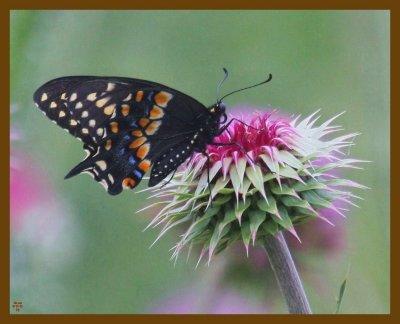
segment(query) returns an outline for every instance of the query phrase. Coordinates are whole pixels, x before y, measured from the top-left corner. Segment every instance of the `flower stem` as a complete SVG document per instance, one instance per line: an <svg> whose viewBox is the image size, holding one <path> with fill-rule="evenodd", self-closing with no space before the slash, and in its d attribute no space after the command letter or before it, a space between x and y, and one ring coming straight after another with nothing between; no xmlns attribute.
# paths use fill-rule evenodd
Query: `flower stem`
<svg viewBox="0 0 400 324"><path fill-rule="evenodd" d="M269 260L282 293L286 301L290 314L311 314L312 312L299 276L286 242L282 233L278 232L275 236L268 235L264 242L264 247L267 253Z"/></svg>

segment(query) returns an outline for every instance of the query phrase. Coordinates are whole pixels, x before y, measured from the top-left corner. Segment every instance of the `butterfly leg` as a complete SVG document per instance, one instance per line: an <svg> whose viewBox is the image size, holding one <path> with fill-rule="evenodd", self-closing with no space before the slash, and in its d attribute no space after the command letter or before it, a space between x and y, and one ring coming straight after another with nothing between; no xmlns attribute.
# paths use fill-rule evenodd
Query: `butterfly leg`
<svg viewBox="0 0 400 324"><path fill-rule="evenodd" d="M217 142L213 142L208 145L221 146L237 146L246 156L254 165L255 163L255 161L253 159L247 152L244 148L244 147L239 144L240 143L235 142L225 143Z"/></svg>
<svg viewBox="0 0 400 324"><path fill-rule="evenodd" d="M208 188L210 196L211 198L211 189L210 172L210 158L207 152L205 150L201 152L207 159L207 180ZM210 205L212 208L212 199Z"/></svg>
<svg viewBox="0 0 400 324"><path fill-rule="evenodd" d="M176 173L177 169L175 169L172 174L172 175L167 182L163 183L160 188L160 189L165 187L165 186L171 182L174 177L175 173Z"/></svg>
<svg viewBox="0 0 400 324"><path fill-rule="evenodd" d="M228 131L228 129L230 125L233 121L236 121L254 130L259 130L259 129L252 126L244 122L243 121L236 118L233 118L229 120L229 122L220 128L217 135L223 134L222 133L226 130Z"/></svg>

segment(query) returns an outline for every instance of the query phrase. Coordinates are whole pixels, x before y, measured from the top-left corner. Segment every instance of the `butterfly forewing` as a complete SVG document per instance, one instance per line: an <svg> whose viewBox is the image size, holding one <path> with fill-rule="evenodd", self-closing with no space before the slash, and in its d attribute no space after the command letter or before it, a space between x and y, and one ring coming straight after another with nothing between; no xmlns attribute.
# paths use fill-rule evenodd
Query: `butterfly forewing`
<svg viewBox="0 0 400 324"><path fill-rule="evenodd" d="M190 145L190 139L196 127L196 118L202 114L207 113L206 108L195 100L175 90L156 83L134 79L111 77L104 78L86 76L82 77L67 77L53 80L45 84L34 93L34 101L46 116L84 142L84 147L89 153L88 157L69 172L68 177L81 173L87 173L91 175L107 189L110 194L118 194L124 188L134 188L155 161L161 163L153 168L150 183L157 183L182 163L191 153L194 147ZM160 164L164 170L160 174Z"/></svg>

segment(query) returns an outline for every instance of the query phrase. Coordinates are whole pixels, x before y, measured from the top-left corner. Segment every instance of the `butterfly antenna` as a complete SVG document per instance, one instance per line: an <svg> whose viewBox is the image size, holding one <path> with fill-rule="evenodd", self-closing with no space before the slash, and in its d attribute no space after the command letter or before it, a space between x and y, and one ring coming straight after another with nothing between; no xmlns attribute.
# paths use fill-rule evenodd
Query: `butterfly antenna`
<svg viewBox="0 0 400 324"><path fill-rule="evenodd" d="M222 85L226 80L228 78L229 74L226 68L223 68L224 76L223 78L219 83L216 90L217 100L218 101L219 101L218 99L220 95L220 90Z"/></svg>
<svg viewBox="0 0 400 324"><path fill-rule="evenodd" d="M248 89L256 87L263 84L267 83L272 80L272 74L269 74L267 79L259 83L249 86L233 91L227 94L221 98L220 97L219 102L223 100L225 98L235 93Z"/></svg>

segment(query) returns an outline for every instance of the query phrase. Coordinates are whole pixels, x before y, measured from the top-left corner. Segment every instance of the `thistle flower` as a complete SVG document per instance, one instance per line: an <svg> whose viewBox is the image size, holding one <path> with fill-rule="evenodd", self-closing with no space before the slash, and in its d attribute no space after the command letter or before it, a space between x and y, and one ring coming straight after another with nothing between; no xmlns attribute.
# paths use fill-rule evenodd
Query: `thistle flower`
<svg viewBox="0 0 400 324"><path fill-rule="evenodd" d="M235 121L214 141L225 145L209 145L204 153L196 153L167 184L161 184L153 189L153 197L160 200L149 207L159 204L166 204L147 227L163 226L156 242L168 231L178 225L185 225L185 229L176 245L172 249L172 259L176 259L184 247L200 246L201 250L198 262L207 254L209 263L213 256L237 240L242 240L248 254L250 243L255 244L258 240L285 230L289 232L300 241L294 226L314 218L319 218L332 225L331 220L326 218L319 212L322 208L329 209L342 216L347 209L335 206L334 201L341 201L347 204L356 206L353 202L354 198L360 198L349 191L349 189L366 187L353 181L339 177L332 171L338 168L362 169L357 165L365 161L347 157L347 152L358 133L350 133L336 137L328 136L343 129L339 126L330 125L341 113L316 127L318 111L303 119L299 115L295 118L282 117L277 110L267 112L259 112L247 118L242 116L239 121Z"/></svg>

